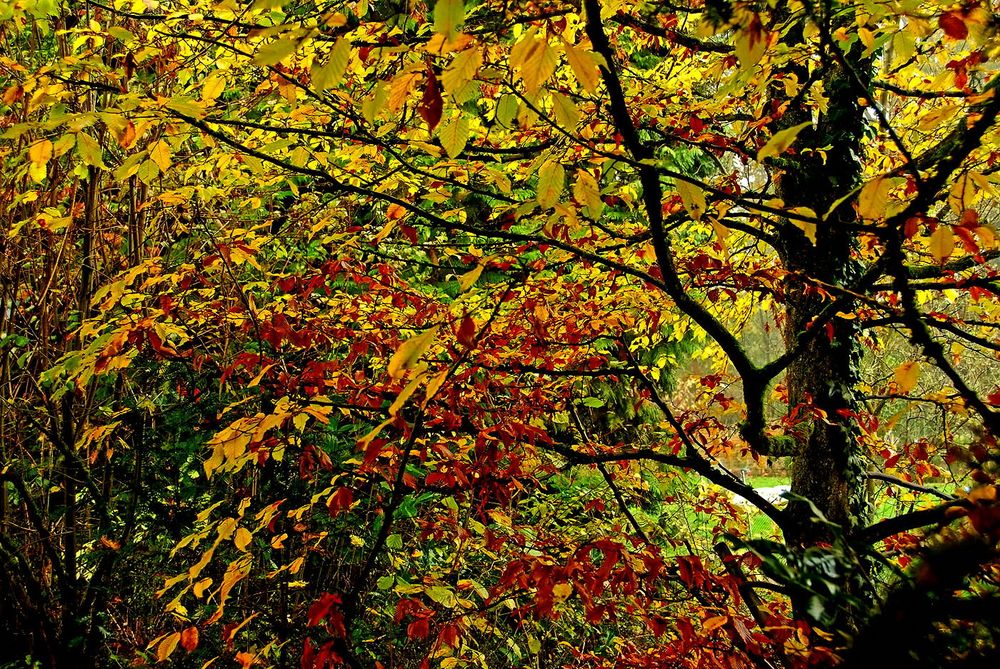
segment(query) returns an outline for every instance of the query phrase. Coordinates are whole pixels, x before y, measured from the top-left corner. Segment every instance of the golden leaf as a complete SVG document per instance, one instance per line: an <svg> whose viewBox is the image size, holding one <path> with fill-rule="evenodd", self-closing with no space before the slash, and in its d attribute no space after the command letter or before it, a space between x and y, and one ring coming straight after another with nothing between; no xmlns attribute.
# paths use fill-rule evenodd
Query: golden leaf
<svg viewBox="0 0 1000 669"><path fill-rule="evenodd" d="M401 378L406 370L415 367L420 358L430 347L440 326L435 326L422 333L402 343L390 360L388 367L388 372L391 378L396 379Z"/></svg>
<svg viewBox="0 0 1000 669"><path fill-rule="evenodd" d="M939 224L931 236L929 242L929 251L934 258L938 263L942 263L951 256L955 248L954 236L950 226L943 224Z"/></svg>
<svg viewBox="0 0 1000 669"><path fill-rule="evenodd" d="M28 155L31 162L37 165L45 165L51 158L53 154L53 145L51 141L47 139L43 139L31 145L28 151Z"/></svg>
<svg viewBox="0 0 1000 669"><path fill-rule="evenodd" d="M180 640L181 636L180 632L175 632L168 635L161 640L157 647L157 661L160 662L166 661L175 650Z"/></svg>
<svg viewBox="0 0 1000 669"><path fill-rule="evenodd" d="M779 156L787 150L796 139L799 133L806 128L811 126L812 122L805 122L789 128L776 132L760 150L757 155L757 161L760 162L769 157Z"/></svg>
<svg viewBox="0 0 1000 669"><path fill-rule="evenodd" d="M920 373L920 369L918 363L910 360L899 365L894 371L894 379L899 392L904 393L908 393L916 387Z"/></svg>

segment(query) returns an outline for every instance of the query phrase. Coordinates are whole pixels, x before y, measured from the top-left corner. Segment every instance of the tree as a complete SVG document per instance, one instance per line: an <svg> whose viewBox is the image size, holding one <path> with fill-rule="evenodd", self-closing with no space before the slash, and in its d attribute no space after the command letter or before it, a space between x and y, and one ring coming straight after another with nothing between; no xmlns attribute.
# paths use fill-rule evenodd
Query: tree
<svg viewBox="0 0 1000 669"><path fill-rule="evenodd" d="M0 15L13 52L4 62L6 257L0 327L5 364L5 457L0 563L8 592L0 606L43 664L100 663L112 636L123 654L131 640L147 661L227 655L247 665L335 665L801 666L868 657L890 633L924 588L950 607L944 618L918 615L923 655L940 664L997 653L990 625L973 621L994 603L997 558L996 455L997 414L994 189L996 32L988 3L878 2L505 3L280 2L14 3ZM164 585L138 587L117 613L112 603L136 547L174 527L178 545L153 544L147 563L171 571ZM772 460L792 473L789 505L771 502L731 471L731 463ZM144 612L135 640L101 630L123 610ZM747 501L771 538L757 536L732 495ZM166 617L148 612L152 589L166 601Z"/></svg>

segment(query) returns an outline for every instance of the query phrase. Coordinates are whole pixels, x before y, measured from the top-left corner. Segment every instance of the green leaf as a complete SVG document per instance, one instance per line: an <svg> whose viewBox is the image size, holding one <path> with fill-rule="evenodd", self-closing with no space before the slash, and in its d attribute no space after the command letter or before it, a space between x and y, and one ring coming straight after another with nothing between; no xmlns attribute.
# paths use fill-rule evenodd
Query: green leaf
<svg viewBox="0 0 1000 669"><path fill-rule="evenodd" d="M520 104L518 98L512 94L504 94L500 99L497 105L496 114L496 121L502 126L506 128L513 128L512 123L517 116Z"/></svg>
<svg viewBox="0 0 1000 669"><path fill-rule="evenodd" d="M457 603L457 598L454 593L450 588L443 586L429 586L425 591L426 595L435 602L447 608L453 608Z"/></svg>

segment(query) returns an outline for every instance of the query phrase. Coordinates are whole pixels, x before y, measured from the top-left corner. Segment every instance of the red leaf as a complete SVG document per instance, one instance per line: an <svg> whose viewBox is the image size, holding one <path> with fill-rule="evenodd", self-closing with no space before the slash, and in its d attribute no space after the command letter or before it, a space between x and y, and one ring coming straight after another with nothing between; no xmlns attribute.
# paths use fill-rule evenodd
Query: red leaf
<svg viewBox="0 0 1000 669"><path fill-rule="evenodd" d="M346 487L341 487L334 492L329 499L327 504L329 513L331 517L335 517L345 510L348 510L353 500L353 493L351 489Z"/></svg>
<svg viewBox="0 0 1000 669"><path fill-rule="evenodd" d="M199 632L197 628L193 626L187 628L181 633L180 644L186 651L191 652L198 646L199 638Z"/></svg>
<svg viewBox="0 0 1000 669"><path fill-rule="evenodd" d="M410 639L423 639L427 637L429 633L429 621L425 618L421 618L409 624L407 628L407 634Z"/></svg>
<svg viewBox="0 0 1000 669"><path fill-rule="evenodd" d="M468 348L471 348L475 342L476 329L474 320L468 316L465 316L460 324L457 335L458 342Z"/></svg>
<svg viewBox="0 0 1000 669"><path fill-rule="evenodd" d="M952 11L941 15L938 20L939 26L948 37L957 40L964 40L968 35L969 31L959 12Z"/></svg>
<svg viewBox="0 0 1000 669"><path fill-rule="evenodd" d="M436 76L434 75L433 71L428 70L425 88L418 110L420 115L428 125L431 132L435 131L434 130L441 120L443 108L443 102Z"/></svg>
<svg viewBox="0 0 1000 669"><path fill-rule="evenodd" d="M329 593L324 593L320 598L313 603L309 610L307 620L307 626L312 627L318 625L320 621L326 617L334 605L341 603L341 598L337 595Z"/></svg>

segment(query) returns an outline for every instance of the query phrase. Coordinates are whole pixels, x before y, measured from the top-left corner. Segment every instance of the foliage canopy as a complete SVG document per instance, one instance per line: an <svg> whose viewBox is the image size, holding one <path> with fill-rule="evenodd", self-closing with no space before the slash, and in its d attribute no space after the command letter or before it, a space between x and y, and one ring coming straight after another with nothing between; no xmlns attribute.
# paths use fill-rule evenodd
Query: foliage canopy
<svg viewBox="0 0 1000 669"><path fill-rule="evenodd" d="M324 667L771 667L984 664L997 658L1000 513L995 484L1000 411L996 220L1000 41L991 3L929 0L623 2L619 0L558 1L18 0L1 4L0 375L0 662L58 667L134 665ZM739 470L789 477L788 501L762 493Z"/></svg>

